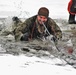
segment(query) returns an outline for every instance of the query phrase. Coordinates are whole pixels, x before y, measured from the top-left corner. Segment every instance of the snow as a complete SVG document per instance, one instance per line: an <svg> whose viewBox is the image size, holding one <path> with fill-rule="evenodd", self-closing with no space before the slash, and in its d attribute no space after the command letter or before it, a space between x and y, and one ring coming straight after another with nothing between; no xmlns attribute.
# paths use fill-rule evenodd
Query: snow
<svg viewBox="0 0 76 75"><path fill-rule="evenodd" d="M30 57L23 55L16 56L8 54L0 54L0 74L3 75L52 75L50 74L55 75L67 75L65 74L70 75L76 75L76 69L75 69L71 66L67 64L66 63L64 60L56 58L53 58L53 56L51 56L51 60L49 57L48 59L44 58L40 58L33 56L34 57ZM3 17L16 15L20 17L29 17L33 15L37 14L39 8L42 6L48 7L49 11L50 9L50 15L48 15L55 19L58 18L68 19L67 5L69 1L70 0L0 0L0 17ZM16 12L18 13L8 14L11 12ZM23 13L20 15L21 10ZM62 65L57 65L59 64L64 64ZM23 12L26 11L26 13ZM1 46L0 49L1 51ZM1 13L2 12L4 13ZM9 13L6 13L7 12Z"/></svg>
<svg viewBox="0 0 76 75"><path fill-rule="evenodd" d="M15 15L19 17L26 17L26 18L34 15L37 14L38 10L40 7L44 7L44 6L48 8L50 12L50 15L49 16L53 18L62 18L62 17L66 19L68 18L67 3L68 5L69 0L8 0L4 1L6 0L1 0L0 3L0 17L6 17L7 15L10 16L12 15L13 17Z"/></svg>
<svg viewBox="0 0 76 75"><path fill-rule="evenodd" d="M55 64L60 64L65 63L67 62L62 61L57 58L51 59L47 59L35 57L28 57L23 55L15 56L7 54L6 55L0 56L0 67L1 73L0 71L1 75L26 75L24 74L29 75L48 75L46 74L51 75L51 74L56 75L66 75L67 74L72 75L73 72L73 75L75 75L76 74L76 70L69 65L58 66Z"/></svg>

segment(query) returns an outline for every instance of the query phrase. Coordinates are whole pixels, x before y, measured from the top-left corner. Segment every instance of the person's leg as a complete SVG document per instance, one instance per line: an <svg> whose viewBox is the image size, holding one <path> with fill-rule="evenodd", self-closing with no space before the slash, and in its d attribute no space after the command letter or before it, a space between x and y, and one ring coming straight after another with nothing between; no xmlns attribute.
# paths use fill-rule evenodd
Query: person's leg
<svg viewBox="0 0 76 75"><path fill-rule="evenodd" d="M71 24L76 24L75 19L75 15L69 14L69 18L68 23Z"/></svg>

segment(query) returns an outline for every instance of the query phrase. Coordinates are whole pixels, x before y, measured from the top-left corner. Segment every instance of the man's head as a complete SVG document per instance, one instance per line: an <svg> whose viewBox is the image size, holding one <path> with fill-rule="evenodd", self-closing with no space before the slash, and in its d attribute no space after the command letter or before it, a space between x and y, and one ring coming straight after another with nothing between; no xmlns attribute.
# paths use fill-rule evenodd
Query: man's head
<svg viewBox="0 0 76 75"><path fill-rule="evenodd" d="M47 20L49 15L49 10L45 7L41 7L38 12L38 14L37 19L40 24L42 24L44 21L44 24Z"/></svg>
<svg viewBox="0 0 76 75"><path fill-rule="evenodd" d="M38 15L45 16L47 18L49 15L49 10L45 7L41 7L38 12Z"/></svg>

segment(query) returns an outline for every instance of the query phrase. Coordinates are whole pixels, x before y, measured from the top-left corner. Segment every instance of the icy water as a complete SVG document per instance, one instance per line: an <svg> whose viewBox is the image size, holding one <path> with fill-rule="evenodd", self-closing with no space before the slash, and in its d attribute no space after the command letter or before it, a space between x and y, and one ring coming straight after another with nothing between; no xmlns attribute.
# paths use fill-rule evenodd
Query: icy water
<svg viewBox="0 0 76 75"><path fill-rule="evenodd" d="M53 42L45 41L44 42L39 40L35 40L28 42L22 42L18 41L20 42L15 42L14 37L15 36L10 35L10 34L6 36L2 35L0 35L0 54L7 54L18 55L23 54L30 57L35 56L40 58L42 57L46 58L50 58L51 55L53 55L58 58L63 59L68 62L66 63L69 64L73 66L75 69L76 67L76 25L74 24L70 25L72 24L68 24L66 20L59 19L55 19L56 22L60 27L63 33L63 35L62 40L59 41L57 47L57 49ZM1 22L0 27L1 27L0 31L1 29L0 33L2 33L2 29L7 27L5 26L8 25L6 26L10 25L12 23L10 19L2 19L0 20ZM69 48L70 46L73 50L73 52L71 53L68 52ZM68 44L69 42L69 46Z"/></svg>

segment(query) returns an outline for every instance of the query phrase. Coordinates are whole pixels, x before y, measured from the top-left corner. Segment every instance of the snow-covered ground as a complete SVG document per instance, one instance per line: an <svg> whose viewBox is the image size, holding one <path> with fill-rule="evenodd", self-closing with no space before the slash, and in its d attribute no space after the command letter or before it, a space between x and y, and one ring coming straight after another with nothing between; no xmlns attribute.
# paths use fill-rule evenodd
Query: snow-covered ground
<svg viewBox="0 0 76 75"><path fill-rule="evenodd" d="M75 69L71 66L67 64L64 60L56 58L56 57L50 55L50 58L40 58L35 56L29 57L23 54L19 55L15 56L17 55L6 54L0 53L0 74L3 75L52 75L50 74L55 75L66 75L66 74L70 75L74 74L72 75L76 75L76 69ZM27 18L25 17L29 17L33 15L37 14L38 10L41 6L45 6L46 7L50 10L50 14L49 16L55 19L59 18L60 20L60 18L64 19L68 19L67 5L69 1L70 0L0 0L0 17L15 16ZM2 49L1 47L0 50ZM18 13L15 13L16 12Z"/></svg>
<svg viewBox="0 0 76 75"><path fill-rule="evenodd" d="M0 57L0 67L1 73L0 71L1 75L52 75L50 74L55 75L67 75L65 74L72 75L72 74L75 75L76 73L76 69L75 69L68 65L66 65L66 62L57 58L54 58L53 60L53 55L51 59L47 59L35 57L29 57L22 55L17 56L9 55L3 55L1 56ZM59 64L64 64L62 66L60 65L56 65Z"/></svg>
<svg viewBox="0 0 76 75"><path fill-rule="evenodd" d="M49 16L53 18L63 18L67 19L68 18L67 5L69 1L70 0L0 0L0 17L5 17L9 16L13 15L11 16L17 15L19 17L26 17L24 18L32 16L36 14L37 14L38 10L40 7L44 7L44 6L48 8L50 12L50 15Z"/></svg>

